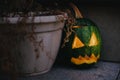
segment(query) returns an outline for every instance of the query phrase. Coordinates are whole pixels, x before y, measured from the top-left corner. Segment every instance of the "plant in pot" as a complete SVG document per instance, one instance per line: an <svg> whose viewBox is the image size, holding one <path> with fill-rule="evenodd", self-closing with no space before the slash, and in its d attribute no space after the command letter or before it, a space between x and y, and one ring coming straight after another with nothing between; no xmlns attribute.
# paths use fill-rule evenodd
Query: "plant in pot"
<svg viewBox="0 0 120 80"><path fill-rule="evenodd" d="M67 19L65 27L67 27L66 30L63 35L65 35L63 41L64 46L65 50L63 51L62 60L64 57L69 61L67 62L73 63L78 66L81 65L87 62L89 66L89 62L94 63L95 62L96 63L98 58L99 58L99 53L96 53L98 57L97 59L96 60L96 55L92 58L84 55L88 55L85 52L87 48L87 51L91 51L89 47L86 48L87 45L84 44L85 49L81 49L83 53L82 58L82 64L80 59L79 61L79 55L81 58L81 54L79 54L81 46L76 48L80 49L77 52L78 54L74 56L74 48L71 48L72 44L71 41L72 41L74 45L74 42L76 47L78 43L79 45L80 39L76 38L75 37L75 41L72 40L73 39L74 39L72 34L75 34L73 33L80 35L78 34L85 31L79 30L81 28L75 26L89 26L86 20L86 18L84 22L84 18L78 18L74 16L80 14L77 12L80 12L73 8L73 12L69 10L71 10L72 6L68 5L71 2L75 2L75 0L74 1L70 0L42 0L3 0L5 1L0 1L0 53L1 51L0 58L0 69L7 72L13 72L25 75L25 74L29 75L33 75L40 74L48 72L51 68L54 62L60 45L61 35L65 20ZM96 50L96 52L101 50L97 50L101 47L96 47L98 48L91 48ZM96 37L94 41L92 38L93 42L97 41ZM87 38L83 35L82 34L83 38L81 39ZM102 45L98 42L98 46ZM90 36L90 33L86 35ZM67 43L70 46L66 46ZM90 52L89 56L91 56L91 52ZM88 39L91 43L92 41ZM78 31L76 33L75 29L76 30ZM88 57L90 60L88 61ZM70 57L70 58L67 57L71 56ZM68 47L67 49L65 48ZM65 54L68 53L70 54ZM94 34L93 37L94 38Z"/></svg>
<svg viewBox="0 0 120 80"><path fill-rule="evenodd" d="M66 12L65 14L63 8L61 9L56 2L54 2L50 4L42 4L40 1L39 4L37 0L2 0L4 1L0 1L0 54L0 69L5 72L11 72L15 71L15 73L31 75L41 74L49 71L52 66L54 62L59 48L62 30L65 21L67 17Z"/></svg>

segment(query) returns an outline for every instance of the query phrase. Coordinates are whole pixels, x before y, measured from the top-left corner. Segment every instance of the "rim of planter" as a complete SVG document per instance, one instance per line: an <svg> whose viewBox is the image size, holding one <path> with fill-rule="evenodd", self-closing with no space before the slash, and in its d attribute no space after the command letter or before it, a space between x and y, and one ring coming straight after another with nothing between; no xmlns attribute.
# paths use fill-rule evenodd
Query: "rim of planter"
<svg viewBox="0 0 120 80"><path fill-rule="evenodd" d="M59 14L53 14L47 15L49 14L45 15L46 14L42 15L35 15L34 17L33 13L34 12L31 13L32 15L26 17L20 16L13 16L15 17L10 16L4 17L0 17L0 24L7 24L5 23L15 24L23 21L24 19L25 21L25 23L44 23L57 22L66 20L68 18L67 13L63 12Z"/></svg>

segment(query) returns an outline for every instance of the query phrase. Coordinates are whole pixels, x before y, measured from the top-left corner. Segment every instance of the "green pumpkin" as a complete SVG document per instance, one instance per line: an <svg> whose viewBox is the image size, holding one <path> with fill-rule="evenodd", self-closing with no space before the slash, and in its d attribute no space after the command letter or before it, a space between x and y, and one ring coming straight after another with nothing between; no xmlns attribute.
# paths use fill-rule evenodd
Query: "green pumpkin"
<svg viewBox="0 0 120 80"><path fill-rule="evenodd" d="M97 63L98 59L100 58L101 48L101 37L100 32L96 24L89 19L83 18L76 18L74 23L70 26L66 25L65 28L67 31L68 32L64 32L63 35L67 35L62 37L64 37L64 43L65 41L64 45L63 50L62 48L64 54L69 57L67 57L68 62L73 63L71 64L77 65L88 64L86 65Z"/></svg>

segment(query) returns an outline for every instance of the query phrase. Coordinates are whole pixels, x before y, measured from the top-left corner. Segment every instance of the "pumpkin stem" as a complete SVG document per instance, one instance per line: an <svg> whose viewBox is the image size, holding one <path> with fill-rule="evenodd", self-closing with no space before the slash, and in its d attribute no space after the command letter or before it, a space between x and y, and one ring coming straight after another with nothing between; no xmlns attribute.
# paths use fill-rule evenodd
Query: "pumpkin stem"
<svg viewBox="0 0 120 80"><path fill-rule="evenodd" d="M83 18L83 17L80 11L77 7L77 6L72 3L68 4L72 7L75 12L76 19L77 18Z"/></svg>

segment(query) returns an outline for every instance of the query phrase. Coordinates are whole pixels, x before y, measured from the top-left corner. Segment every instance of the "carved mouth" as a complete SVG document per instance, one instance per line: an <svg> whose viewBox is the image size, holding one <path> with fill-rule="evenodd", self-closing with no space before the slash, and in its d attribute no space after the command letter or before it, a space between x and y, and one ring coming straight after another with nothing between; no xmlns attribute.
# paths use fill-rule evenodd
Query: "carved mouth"
<svg viewBox="0 0 120 80"><path fill-rule="evenodd" d="M80 56L77 58L72 57L71 60L71 62L77 65L84 64L84 63L89 64L96 63L100 56L101 55L95 56L94 53L92 53L90 57L86 55L84 57Z"/></svg>

